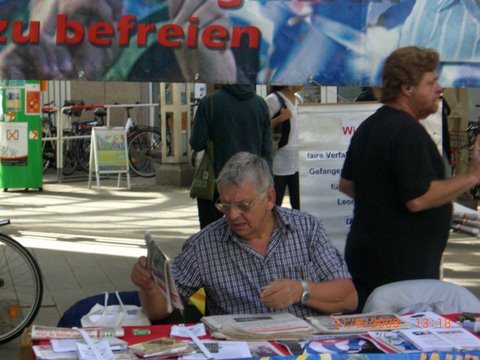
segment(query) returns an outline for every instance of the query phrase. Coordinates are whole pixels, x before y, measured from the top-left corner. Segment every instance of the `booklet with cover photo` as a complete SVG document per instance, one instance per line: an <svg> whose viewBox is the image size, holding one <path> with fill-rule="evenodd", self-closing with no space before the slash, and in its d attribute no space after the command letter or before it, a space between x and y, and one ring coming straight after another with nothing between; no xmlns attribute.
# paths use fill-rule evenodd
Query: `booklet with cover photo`
<svg viewBox="0 0 480 360"><path fill-rule="evenodd" d="M150 233L146 232L145 235L145 240L148 251L147 257L148 267L152 272L154 278L161 290L167 301L167 306L170 313L175 308L182 310L184 308L179 295L171 272L170 259L162 250L158 244L153 239Z"/></svg>

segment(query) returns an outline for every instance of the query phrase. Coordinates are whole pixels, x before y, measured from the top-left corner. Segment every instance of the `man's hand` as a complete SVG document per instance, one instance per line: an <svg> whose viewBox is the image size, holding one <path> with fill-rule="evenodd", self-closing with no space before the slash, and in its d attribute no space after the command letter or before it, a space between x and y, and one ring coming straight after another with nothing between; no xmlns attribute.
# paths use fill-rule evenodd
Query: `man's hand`
<svg viewBox="0 0 480 360"><path fill-rule="evenodd" d="M157 286L152 275L151 271L147 269L147 258L143 256L138 259L131 272L131 279L134 284L144 290L148 292L149 291L156 290Z"/></svg>
<svg viewBox="0 0 480 360"><path fill-rule="evenodd" d="M169 313L167 306L167 302L161 291L159 286L156 283L151 272L147 267L147 258L143 256L138 259L131 272L131 281L140 288L139 292L139 296L143 311L152 321L156 320L160 320L167 316Z"/></svg>
<svg viewBox="0 0 480 360"><path fill-rule="evenodd" d="M303 289L299 280L282 279L280 280L276 280L271 283L262 289L260 293L260 301L270 308L279 309L284 309L289 307L294 304L299 302L303 291Z"/></svg>

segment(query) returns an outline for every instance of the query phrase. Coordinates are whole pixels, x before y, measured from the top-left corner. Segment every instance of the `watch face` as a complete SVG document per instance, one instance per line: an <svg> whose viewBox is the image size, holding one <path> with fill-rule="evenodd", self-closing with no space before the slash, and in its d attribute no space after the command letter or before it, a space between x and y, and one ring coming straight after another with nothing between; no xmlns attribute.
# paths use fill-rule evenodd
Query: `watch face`
<svg viewBox="0 0 480 360"><path fill-rule="evenodd" d="M301 301L302 304L306 304L309 301L310 297L310 292L309 294L308 290L304 290L302 294Z"/></svg>

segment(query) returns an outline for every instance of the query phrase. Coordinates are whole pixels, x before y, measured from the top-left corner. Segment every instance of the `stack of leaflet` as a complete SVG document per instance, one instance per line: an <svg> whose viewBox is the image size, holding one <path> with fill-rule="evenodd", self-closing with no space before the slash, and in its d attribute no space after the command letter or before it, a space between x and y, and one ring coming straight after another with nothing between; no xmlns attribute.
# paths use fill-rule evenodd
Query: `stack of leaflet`
<svg viewBox="0 0 480 360"><path fill-rule="evenodd" d="M457 231L465 233L471 235L479 237L480 231L480 214L476 211L466 207L457 203L454 203L454 210L452 218L452 223L451 228Z"/></svg>
<svg viewBox="0 0 480 360"><path fill-rule="evenodd" d="M310 338L313 333L313 329L311 325L304 320L289 313L268 313L264 314L252 314L222 315L204 316L201 320L209 329L212 337L223 339L233 339L237 340L252 339L258 340L261 339L299 339Z"/></svg>

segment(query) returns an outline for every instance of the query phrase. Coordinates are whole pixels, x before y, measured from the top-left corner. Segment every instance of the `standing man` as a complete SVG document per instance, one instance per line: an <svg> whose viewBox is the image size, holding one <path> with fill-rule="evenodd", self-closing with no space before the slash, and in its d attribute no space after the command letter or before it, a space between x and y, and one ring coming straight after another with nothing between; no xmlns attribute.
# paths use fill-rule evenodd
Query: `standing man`
<svg viewBox="0 0 480 360"><path fill-rule="evenodd" d="M395 50L386 60L382 74L383 86L380 101L385 104L359 126L351 141L340 179L340 190L355 200L354 217L350 232L347 238L345 257L359 295L359 310L361 310L368 296L376 287L392 282L410 279L439 278L441 259L448 239L452 209L451 201L480 181L480 145L478 137L475 143L471 162L467 172L446 180L443 161L434 143L419 121L436 112L442 91L436 71L439 64L439 54L433 50L410 46Z"/></svg>
<svg viewBox="0 0 480 360"><path fill-rule="evenodd" d="M238 152L246 151L265 158L271 167L272 161L272 129L268 107L263 98L255 93L252 85L223 85L220 90L202 99L196 112L190 140L190 144L193 150L201 151L206 149L207 141L210 136L214 146L214 168L216 178L220 171L229 158ZM197 204L201 229L224 215L215 208L215 203L218 198L218 193L216 190L213 201L197 198Z"/></svg>

